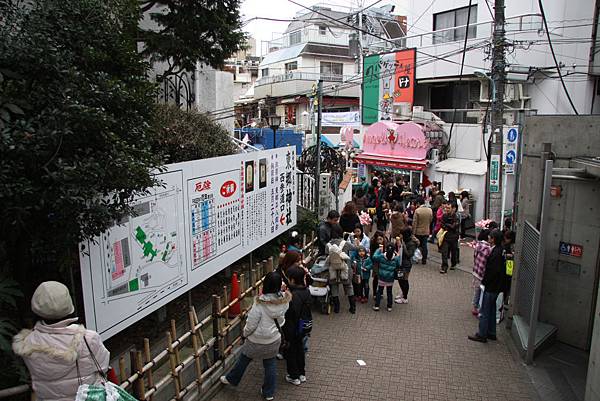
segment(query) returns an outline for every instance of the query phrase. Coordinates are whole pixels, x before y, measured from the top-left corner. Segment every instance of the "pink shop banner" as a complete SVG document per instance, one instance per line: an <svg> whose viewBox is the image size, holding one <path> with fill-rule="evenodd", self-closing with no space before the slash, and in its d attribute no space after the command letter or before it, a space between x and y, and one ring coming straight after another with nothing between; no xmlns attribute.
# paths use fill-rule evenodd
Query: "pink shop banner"
<svg viewBox="0 0 600 401"><path fill-rule="evenodd" d="M388 157L394 159L398 158L410 160L424 160L430 147L429 141L425 136L421 126L412 122L398 124L386 121L380 121L370 126L365 134L363 142L363 154L376 155Z"/></svg>

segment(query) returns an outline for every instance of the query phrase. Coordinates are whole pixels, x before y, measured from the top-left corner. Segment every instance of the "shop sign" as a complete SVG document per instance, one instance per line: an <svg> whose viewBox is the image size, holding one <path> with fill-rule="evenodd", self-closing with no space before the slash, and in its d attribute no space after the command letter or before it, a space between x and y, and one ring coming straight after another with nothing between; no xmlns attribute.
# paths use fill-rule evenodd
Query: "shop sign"
<svg viewBox="0 0 600 401"><path fill-rule="evenodd" d="M583 246L564 242L561 241L559 245L559 254L567 256L578 257L582 257L583 250Z"/></svg>
<svg viewBox="0 0 600 401"><path fill-rule="evenodd" d="M416 49L404 49L393 52L366 56L363 61L362 120L363 124L371 124L381 121L391 121L394 116L393 105L408 104L411 110L414 101L416 56Z"/></svg>
<svg viewBox="0 0 600 401"><path fill-rule="evenodd" d="M492 155L491 158L490 166L489 189L490 192L499 192L500 182L500 155Z"/></svg>
<svg viewBox="0 0 600 401"><path fill-rule="evenodd" d="M332 126L337 127L341 127L345 126L356 127L360 126L360 111L352 111L350 112L336 112L322 113L322 121L321 123L323 127L328 127Z"/></svg>
<svg viewBox="0 0 600 401"><path fill-rule="evenodd" d="M430 142L425 136L422 127L417 124L411 122L400 124L384 121L380 121L370 126L366 132L363 141L363 153L368 154L382 156L390 156L394 158L400 158L418 160L424 160L430 147Z"/></svg>

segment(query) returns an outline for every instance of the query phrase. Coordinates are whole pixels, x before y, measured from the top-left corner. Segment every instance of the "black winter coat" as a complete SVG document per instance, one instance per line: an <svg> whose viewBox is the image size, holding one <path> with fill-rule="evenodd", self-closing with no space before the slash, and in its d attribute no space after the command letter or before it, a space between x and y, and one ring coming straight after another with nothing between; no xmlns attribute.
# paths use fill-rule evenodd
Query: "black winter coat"
<svg viewBox="0 0 600 401"><path fill-rule="evenodd" d="M503 255L503 247L497 244L492 250L486 262L486 267L482 283L485 287L485 291L496 293L499 293L503 291L506 280L506 274L505 259Z"/></svg>
<svg viewBox="0 0 600 401"><path fill-rule="evenodd" d="M292 294L292 299L285 315L285 323L282 329L285 337L287 341L294 341L302 338L302 334L299 333L299 322L304 312L305 319L308 316L312 321L311 306L312 301L310 291L304 286L300 286L290 285L289 289Z"/></svg>

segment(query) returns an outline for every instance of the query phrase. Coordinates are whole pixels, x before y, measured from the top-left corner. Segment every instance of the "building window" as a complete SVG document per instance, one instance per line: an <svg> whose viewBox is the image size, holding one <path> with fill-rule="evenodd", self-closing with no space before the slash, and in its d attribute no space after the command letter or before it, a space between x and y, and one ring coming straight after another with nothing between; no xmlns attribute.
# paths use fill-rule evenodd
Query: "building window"
<svg viewBox="0 0 600 401"><path fill-rule="evenodd" d="M285 69L286 73L288 71L297 70L297 63L295 60L294 62L286 63L285 65Z"/></svg>
<svg viewBox="0 0 600 401"><path fill-rule="evenodd" d="M327 27L325 26L321 26L317 27L319 28L319 34L322 35L326 35L327 31Z"/></svg>
<svg viewBox="0 0 600 401"><path fill-rule="evenodd" d="M289 38L290 46L295 45L301 43L301 31L296 31L289 34Z"/></svg>
<svg viewBox="0 0 600 401"><path fill-rule="evenodd" d="M269 69L267 68L265 68L261 70L261 75L262 77L266 77L269 76Z"/></svg>
<svg viewBox="0 0 600 401"><path fill-rule="evenodd" d="M434 33L433 39L434 43L441 43L464 40L465 36L469 6L436 14L433 15L434 31L443 30L445 31L438 33ZM471 8L469 24L475 24L477 21L477 5L473 5ZM469 26L468 38L472 38L476 37L476 26L474 25ZM460 27L462 28L450 29L455 27Z"/></svg>
<svg viewBox="0 0 600 401"><path fill-rule="evenodd" d="M325 80L332 81L343 81L343 64L339 63L320 61L320 70L321 78Z"/></svg>

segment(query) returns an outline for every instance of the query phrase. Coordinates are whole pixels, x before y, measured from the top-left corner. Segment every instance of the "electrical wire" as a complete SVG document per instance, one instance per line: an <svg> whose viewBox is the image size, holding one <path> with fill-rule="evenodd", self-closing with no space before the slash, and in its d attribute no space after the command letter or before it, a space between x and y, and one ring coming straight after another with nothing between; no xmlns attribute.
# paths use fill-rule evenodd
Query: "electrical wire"
<svg viewBox="0 0 600 401"><path fill-rule="evenodd" d="M322 92L325 95L339 91L344 89L348 89L363 84L363 77L358 74L339 84L332 85L331 88L327 88ZM255 98L254 101L261 100L276 100L280 98L286 98L309 95L313 90L307 90L300 92L278 96L274 96L259 98ZM246 105L240 105L236 106L231 106L224 108L214 110L208 113L213 116L219 114L232 113L235 109ZM479 49L488 45L487 40L472 45L464 51L470 51ZM453 50L442 54L443 57L450 57L462 53L463 49ZM380 74L378 79L395 75L400 66L396 66L394 69L384 74ZM415 68L429 64L435 61L433 58L415 63Z"/></svg>
<svg viewBox="0 0 600 401"><path fill-rule="evenodd" d="M467 21L465 33L465 37L463 47L460 71L459 76L459 82L461 82L463 77L464 63L466 54L466 50L469 33L469 29L471 13L472 0L469 0L467 16ZM444 150L446 158L450 150L450 146L454 127L456 118L456 114L457 108L454 108L453 116L449 132L449 136L448 143Z"/></svg>
<svg viewBox="0 0 600 401"><path fill-rule="evenodd" d="M555 54L550 35L544 10L542 0L538 0L540 10L545 28L549 46L555 63L560 80L565 93L570 104L574 111L575 115L580 115L579 114L575 106L567 89L561 73L559 65Z"/></svg>
<svg viewBox="0 0 600 401"><path fill-rule="evenodd" d="M407 27L407 34L419 21L431 8L437 0L432 0L428 7L422 12L408 29Z"/></svg>

